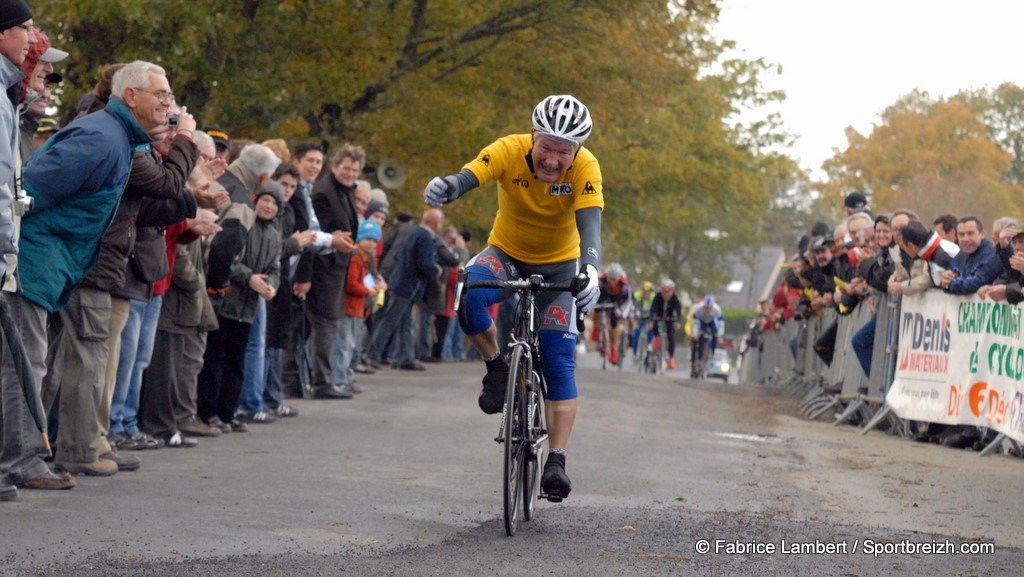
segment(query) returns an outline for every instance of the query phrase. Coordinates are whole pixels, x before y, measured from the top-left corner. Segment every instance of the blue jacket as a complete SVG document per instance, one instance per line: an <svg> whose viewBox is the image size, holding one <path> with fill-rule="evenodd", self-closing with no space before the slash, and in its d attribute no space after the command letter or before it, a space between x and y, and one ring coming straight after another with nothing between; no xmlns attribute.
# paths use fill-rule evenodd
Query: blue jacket
<svg viewBox="0 0 1024 577"><path fill-rule="evenodd" d="M23 171L23 185L27 193L34 198L34 206L22 219L19 246L19 271L23 295L52 313L63 308L75 288L97 262L101 240L115 213L130 173L134 151L149 152L151 139L134 118L129 108L119 98L113 97L105 109L76 120L60 131L30 158Z"/></svg>
<svg viewBox="0 0 1024 577"><path fill-rule="evenodd" d="M949 269L957 274L957 278L953 279L945 292L960 295L970 295L976 293L979 288L991 284L999 277L1003 270L1001 261L994 245L991 240L984 238L975 253L969 254L961 250L951 262Z"/></svg>
<svg viewBox="0 0 1024 577"><path fill-rule="evenodd" d="M422 226L415 226L411 231L400 249L402 253L397 264L387 280L388 284L388 290L399 296L404 297L416 302L422 299L428 281L435 277L441 271L436 262L436 254L433 234Z"/></svg>

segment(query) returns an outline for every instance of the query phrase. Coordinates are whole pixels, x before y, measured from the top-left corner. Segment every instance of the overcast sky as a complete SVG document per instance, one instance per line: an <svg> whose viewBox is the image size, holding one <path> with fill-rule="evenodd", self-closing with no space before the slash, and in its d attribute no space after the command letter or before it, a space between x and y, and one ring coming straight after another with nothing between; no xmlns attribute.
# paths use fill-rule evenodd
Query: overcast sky
<svg viewBox="0 0 1024 577"><path fill-rule="evenodd" d="M957 1L947 0L863 0L852 2L833 0L723 0L719 24L713 30L715 37L734 40L745 59L763 58L783 66L782 74L763 78L766 88L786 90L787 100L778 108L788 129L800 137L790 154L821 178L820 164L832 155L832 148L845 149L844 129L850 125L866 136L879 121L880 112L916 87L936 97L949 97L962 90L997 86L1005 81L1024 86L1024 1L996 0Z"/></svg>

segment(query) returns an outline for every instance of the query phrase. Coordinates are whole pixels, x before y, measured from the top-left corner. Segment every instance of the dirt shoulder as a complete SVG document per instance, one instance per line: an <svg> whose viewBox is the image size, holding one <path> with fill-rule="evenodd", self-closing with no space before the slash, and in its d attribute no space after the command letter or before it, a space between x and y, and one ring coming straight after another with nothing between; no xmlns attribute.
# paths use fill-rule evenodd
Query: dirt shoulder
<svg viewBox="0 0 1024 577"><path fill-rule="evenodd" d="M800 416L794 403L777 398L773 404L774 422L772 429L782 442L766 446L763 450L795 457L801 465L785 473L791 484L819 497L821 510L850 525L889 528L947 535L988 542L1005 547L1024 547L1024 534L1020 530L1020 502L1017 488L1024 473L1024 460L1006 455L982 457L975 451L951 449L932 444L926 444L876 431L861 435L861 428L822 421L809 421Z"/></svg>

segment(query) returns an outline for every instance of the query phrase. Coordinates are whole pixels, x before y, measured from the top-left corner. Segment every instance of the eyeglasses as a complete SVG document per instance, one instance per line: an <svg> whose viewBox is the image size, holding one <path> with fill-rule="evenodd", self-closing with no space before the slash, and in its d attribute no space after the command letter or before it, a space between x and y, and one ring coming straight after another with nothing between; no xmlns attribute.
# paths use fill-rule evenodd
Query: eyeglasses
<svg viewBox="0 0 1024 577"><path fill-rule="evenodd" d="M173 93L165 91L157 91L155 92L146 90L139 88L135 88L136 90L147 93L152 95L160 102L170 104L175 104L175 98Z"/></svg>

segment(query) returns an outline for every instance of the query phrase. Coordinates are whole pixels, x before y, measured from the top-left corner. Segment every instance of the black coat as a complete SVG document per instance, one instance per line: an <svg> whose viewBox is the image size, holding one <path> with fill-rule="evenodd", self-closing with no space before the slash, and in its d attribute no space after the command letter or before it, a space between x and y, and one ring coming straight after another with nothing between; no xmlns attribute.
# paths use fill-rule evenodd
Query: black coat
<svg viewBox="0 0 1024 577"><path fill-rule="evenodd" d="M349 254L330 251L324 253L304 253L294 282L312 282L311 288L307 296L307 307L314 313L331 320L338 320L344 317L344 298ZM327 172L314 184L311 196L313 208L323 232L343 231L352 233L353 242L358 224L358 216L355 206L354 187L346 187L339 183L331 172Z"/></svg>

